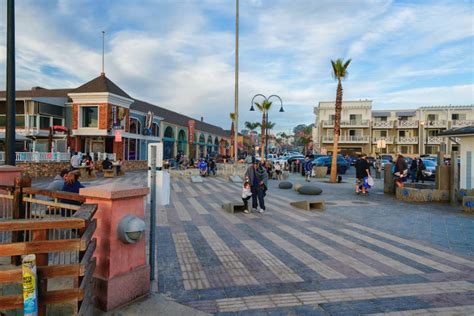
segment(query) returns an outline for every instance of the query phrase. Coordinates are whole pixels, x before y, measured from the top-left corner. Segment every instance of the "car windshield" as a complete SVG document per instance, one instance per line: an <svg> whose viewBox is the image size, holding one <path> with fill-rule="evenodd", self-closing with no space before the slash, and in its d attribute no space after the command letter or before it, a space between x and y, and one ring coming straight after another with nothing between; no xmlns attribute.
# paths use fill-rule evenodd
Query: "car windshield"
<svg viewBox="0 0 474 316"><path fill-rule="evenodd" d="M428 167L436 167L436 163L434 161L430 160L423 160L424 165Z"/></svg>

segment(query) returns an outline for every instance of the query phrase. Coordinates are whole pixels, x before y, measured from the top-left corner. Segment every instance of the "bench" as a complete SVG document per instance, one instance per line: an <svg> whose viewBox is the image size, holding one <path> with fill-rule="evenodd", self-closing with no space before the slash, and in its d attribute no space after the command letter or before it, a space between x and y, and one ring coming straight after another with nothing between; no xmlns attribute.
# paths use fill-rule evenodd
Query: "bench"
<svg viewBox="0 0 474 316"><path fill-rule="evenodd" d="M222 206L222 208L228 212L233 214L237 212L243 212L244 210L244 204L241 202L230 202L228 203L224 203Z"/></svg>
<svg viewBox="0 0 474 316"><path fill-rule="evenodd" d="M325 208L325 204L324 200L319 200L311 201L303 200L305 201L300 201L290 202L290 205L294 207L308 211L318 210L319 211L323 211Z"/></svg>
<svg viewBox="0 0 474 316"><path fill-rule="evenodd" d="M116 176L116 170L114 169L105 169L103 170L104 174L104 177L107 178L112 178Z"/></svg>

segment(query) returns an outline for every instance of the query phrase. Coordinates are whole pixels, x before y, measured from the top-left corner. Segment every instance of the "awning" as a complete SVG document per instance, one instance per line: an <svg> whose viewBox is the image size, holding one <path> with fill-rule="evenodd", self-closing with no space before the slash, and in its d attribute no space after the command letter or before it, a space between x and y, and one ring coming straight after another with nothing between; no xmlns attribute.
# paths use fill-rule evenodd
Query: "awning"
<svg viewBox="0 0 474 316"><path fill-rule="evenodd" d="M472 126L466 126L466 127L450 129L439 133L438 134L437 136L454 136L458 137L467 136L474 136L474 125Z"/></svg>
<svg viewBox="0 0 474 316"><path fill-rule="evenodd" d="M16 141L30 141L32 140L23 135L17 134L15 135ZM0 140L3 141L4 141L5 137L5 133L4 132L0 132Z"/></svg>
<svg viewBox="0 0 474 316"><path fill-rule="evenodd" d="M416 111L399 111L401 112L396 112L396 116L398 117L405 116L411 117L416 116Z"/></svg>
<svg viewBox="0 0 474 316"><path fill-rule="evenodd" d="M389 112L379 112L376 111L372 112L372 117L387 117L391 116L391 113Z"/></svg>

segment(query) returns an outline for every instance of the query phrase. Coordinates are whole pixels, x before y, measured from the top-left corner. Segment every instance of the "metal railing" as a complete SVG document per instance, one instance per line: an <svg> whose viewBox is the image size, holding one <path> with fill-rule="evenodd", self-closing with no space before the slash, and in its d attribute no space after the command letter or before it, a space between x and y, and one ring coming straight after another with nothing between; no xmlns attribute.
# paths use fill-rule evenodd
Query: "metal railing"
<svg viewBox="0 0 474 316"><path fill-rule="evenodd" d="M396 139L396 143L399 144L417 144L418 142L418 138L417 136L413 136L411 137L397 137Z"/></svg>
<svg viewBox="0 0 474 316"><path fill-rule="evenodd" d="M452 124L452 127L462 127L474 125L474 120L453 120L451 124Z"/></svg>
<svg viewBox="0 0 474 316"><path fill-rule="evenodd" d="M392 144L393 142L393 138L391 137L373 137L372 139L372 143L377 143L377 141L382 140L384 140L386 144Z"/></svg>
<svg viewBox="0 0 474 316"><path fill-rule="evenodd" d="M370 125L370 121L368 120L343 120L340 122L340 126L343 127L369 127ZM330 120L326 121L323 121L323 127L333 127L334 125L334 121Z"/></svg>
<svg viewBox="0 0 474 316"><path fill-rule="evenodd" d="M394 124L394 122L392 121L373 121L372 123L372 127L375 128L393 128Z"/></svg>
<svg viewBox="0 0 474 316"><path fill-rule="evenodd" d="M447 122L444 120L436 120L434 121L426 121L426 128L446 128L447 126Z"/></svg>
<svg viewBox="0 0 474 316"><path fill-rule="evenodd" d="M398 121L397 122L397 128L418 128L419 122L420 121L404 120L400 120Z"/></svg>
<svg viewBox="0 0 474 316"><path fill-rule="evenodd" d="M70 154L66 152L67 153L57 152L16 152L15 158L17 162L61 162L70 160ZM5 160L5 153L0 151L0 164L3 164Z"/></svg>
<svg viewBox="0 0 474 316"><path fill-rule="evenodd" d="M426 144L442 144L440 143L444 142L444 137L438 136L428 136L426 142Z"/></svg>
<svg viewBox="0 0 474 316"><path fill-rule="evenodd" d="M340 136L339 138L339 142L342 143L368 143L369 141L369 136ZM324 144L325 143L330 143L334 141L334 136L323 136L322 140Z"/></svg>

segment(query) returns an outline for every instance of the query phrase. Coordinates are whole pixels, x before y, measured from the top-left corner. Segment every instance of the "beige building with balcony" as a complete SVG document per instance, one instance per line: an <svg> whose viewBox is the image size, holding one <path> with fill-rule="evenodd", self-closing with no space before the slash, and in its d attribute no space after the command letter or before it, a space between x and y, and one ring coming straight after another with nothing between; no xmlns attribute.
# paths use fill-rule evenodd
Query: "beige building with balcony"
<svg viewBox="0 0 474 316"><path fill-rule="evenodd" d="M341 125L341 133L339 141L339 151L343 154L357 154L362 152L373 155L377 153L388 153L393 154L400 152L408 156L414 156L422 154L435 154L441 150L449 153L453 150L459 150L459 146L455 139L437 136L442 131L451 128L474 125L474 105L465 106L421 107L417 109L401 110L380 110L372 111L372 100L360 100L358 101L344 101L342 106ZM313 134L314 149L318 152L332 152L333 146L335 107L335 102L319 102L318 106L313 109L316 116L315 127Z"/></svg>

